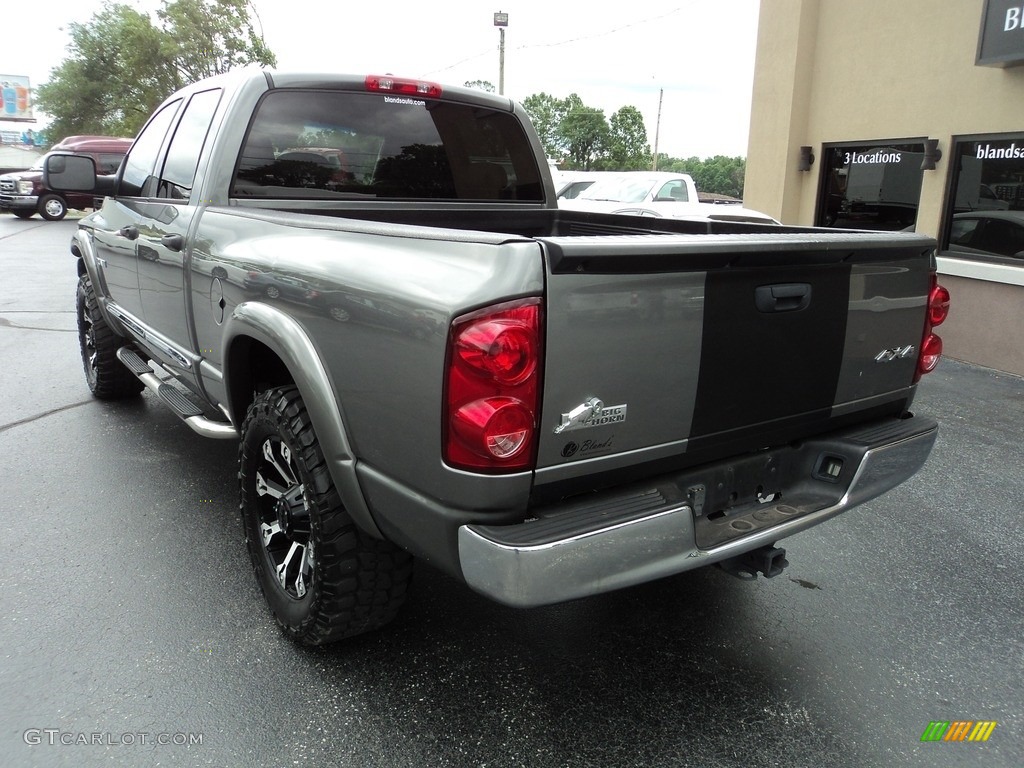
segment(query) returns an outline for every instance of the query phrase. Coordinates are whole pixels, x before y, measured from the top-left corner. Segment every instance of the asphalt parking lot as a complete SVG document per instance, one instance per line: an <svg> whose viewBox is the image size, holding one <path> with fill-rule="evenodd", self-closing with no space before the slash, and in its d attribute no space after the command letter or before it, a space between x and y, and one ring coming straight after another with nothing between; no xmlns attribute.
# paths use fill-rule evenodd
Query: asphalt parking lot
<svg viewBox="0 0 1024 768"><path fill-rule="evenodd" d="M1019 577L1024 545L1024 380L948 359L924 380L914 409L940 419L940 440L923 472L881 499L785 541L791 567L777 579L742 582L712 568L565 605L522 611L492 604L444 575L420 566L409 602L397 622L383 631L323 650L298 648L277 632L250 573L237 510L234 444L197 437L149 396L118 405L91 400L83 379L75 332L73 263L66 246L76 222L23 221L0 214L0 479L5 527L0 546L0 759L3 766L597 766L794 767L953 766L1008 768L1024 765L1024 599ZM921 742L931 721L994 721L996 725L987 742Z"/></svg>

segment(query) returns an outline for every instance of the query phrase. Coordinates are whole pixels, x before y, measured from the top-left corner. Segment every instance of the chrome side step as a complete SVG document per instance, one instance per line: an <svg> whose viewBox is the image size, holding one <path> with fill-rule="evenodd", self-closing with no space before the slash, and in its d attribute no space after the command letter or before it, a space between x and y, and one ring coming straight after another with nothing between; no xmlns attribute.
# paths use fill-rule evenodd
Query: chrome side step
<svg viewBox="0 0 1024 768"><path fill-rule="evenodd" d="M239 434L235 427L229 423L210 419L180 390L172 384L161 379L155 374L149 364L139 356L137 352L128 347L120 347L116 354L121 363L194 431L203 436L216 439L239 439Z"/></svg>

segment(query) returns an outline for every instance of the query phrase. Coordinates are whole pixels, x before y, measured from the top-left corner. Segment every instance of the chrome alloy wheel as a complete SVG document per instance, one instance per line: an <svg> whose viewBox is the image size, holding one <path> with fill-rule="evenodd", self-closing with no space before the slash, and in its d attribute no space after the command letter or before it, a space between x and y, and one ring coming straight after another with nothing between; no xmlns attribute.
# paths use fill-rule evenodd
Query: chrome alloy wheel
<svg viewBox="0 0 1024 768"><path fill-rule="evenodd" d="M47 216L55 219L64 217L66 211L66 207L64 203L60 198L53 197L46 200L44 204L44 210Z"/></svg>
<svg viewBox="0 0 1024 768"><path fill-rule="evenodd" d="M97 380L97 360L98 352L96 344L96 334L95 325L85 305L79 307L79 316L78 320L80 339L83 361L85 365L87 380L92 384Z"/></svg>
<svg viewBox="0 0 1024 768"><path fill-rule="evenodd" d="M261 458L255 474L260 520L260 535L265 553L274 569L277 581L286 594L295 599L302 599L311 587L314 577L315 555L311 534L309 501L290 448L276 436L269 436L262 443Z"/></svg>

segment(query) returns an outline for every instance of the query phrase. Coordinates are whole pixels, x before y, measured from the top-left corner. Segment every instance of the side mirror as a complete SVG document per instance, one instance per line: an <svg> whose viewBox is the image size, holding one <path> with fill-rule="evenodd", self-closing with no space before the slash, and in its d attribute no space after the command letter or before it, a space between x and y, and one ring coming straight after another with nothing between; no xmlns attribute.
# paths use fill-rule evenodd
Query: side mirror
<svg viewBox="0 0 1024 768"><path fill-rule="evenodd" d="M54 154L46 158L43 172L44 183L47 187L56 191L75 192L91 192L95 190L97 182L95 163L91 157L71 154Z"/></svg>

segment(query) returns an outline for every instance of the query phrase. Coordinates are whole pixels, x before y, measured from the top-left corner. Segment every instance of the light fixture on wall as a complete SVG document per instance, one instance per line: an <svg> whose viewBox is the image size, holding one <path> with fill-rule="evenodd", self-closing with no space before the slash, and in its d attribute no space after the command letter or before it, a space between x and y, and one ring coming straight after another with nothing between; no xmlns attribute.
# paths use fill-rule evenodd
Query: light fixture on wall
<svg viewBox="0 0 1024 768"><path fill-rule="evenodd" d="M811 146L802 146L799 148L798 171L803 172L808 172L810 171L815 159Z"/></svg>
<svg viewBox="0 0 1024 768"><path fill-rule="evenodd" d="M942 152L938 147L939 140L930 138L925 140L924 156L921 166L921 170L936 170L936 162L942 158Z"/></svg>

